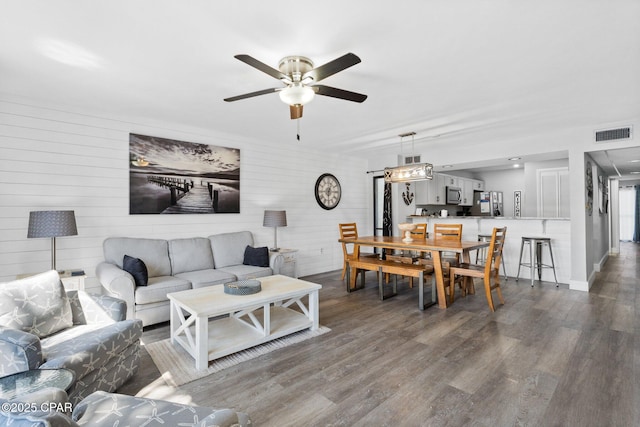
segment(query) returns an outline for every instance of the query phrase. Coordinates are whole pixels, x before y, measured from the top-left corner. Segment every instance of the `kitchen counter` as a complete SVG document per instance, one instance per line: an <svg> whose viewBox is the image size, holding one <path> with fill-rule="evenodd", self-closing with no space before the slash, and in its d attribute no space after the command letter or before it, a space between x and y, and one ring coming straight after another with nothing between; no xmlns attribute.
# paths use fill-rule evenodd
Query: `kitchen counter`
<svg viewBox="0 0 640 427"><path fill-rule="evenodd" d="M507 233L503 253L507 274L510 278L516 276L518 270L521 240L522 236L543 236L551 238L557 277L560 283L569 283L571 271L571 230L569 218L511 217L463 216L433 217L427 216L412 215L407 218L408 222L428 224L427 230L432 231L434 223L452 223L463 224L463 240L476 240L479 234L491 234L493 227L507 226ZM530 277L529 268L522 267L520 277L519 285L525 284ZM553 282L553 273L551 269L543 269L542 276L543 281ZM548 250L543 250L543 262L549 265ZM472 255L472 261L476 260Z"/></svg>

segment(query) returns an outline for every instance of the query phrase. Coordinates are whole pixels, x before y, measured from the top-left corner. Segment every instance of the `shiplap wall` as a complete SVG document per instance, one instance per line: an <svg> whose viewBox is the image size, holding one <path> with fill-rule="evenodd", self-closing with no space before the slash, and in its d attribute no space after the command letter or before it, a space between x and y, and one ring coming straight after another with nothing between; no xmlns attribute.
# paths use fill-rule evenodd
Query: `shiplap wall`
<svg viewBox="0 0 640 427"><path fill-rule="evenodd" d="M371 178L366 175L367 164L365 160L326 153L284 136L282 141L250 141L218 134L214 131L191 128L175 124L136 120L129 118L99 116L39 103L0 98L0 281L12 280L19 274L43 271L50 268L50 239L26 239L29 212L35 210L75 210L79 236L57 238L57 269L83 268L88 276L86 283L89 289L99 289L94 267L103 259L102 241L111 236L149 237L167 239L208 235L239 230L251 230L258 246L273 246L273 229L262 227L264 209L283 209L287 211L288 226L278 229L278 246L298 249L298 268L300 276L339 269L342 265L342 251L338 241L337 223L357 222L367 230L371 230ZM129 215L129 132L241 149L241 214L182 215ZM336 209L328 212L317 205L313 192L316 179L326 171L339 177L343 191L342 200Z"/></svg>

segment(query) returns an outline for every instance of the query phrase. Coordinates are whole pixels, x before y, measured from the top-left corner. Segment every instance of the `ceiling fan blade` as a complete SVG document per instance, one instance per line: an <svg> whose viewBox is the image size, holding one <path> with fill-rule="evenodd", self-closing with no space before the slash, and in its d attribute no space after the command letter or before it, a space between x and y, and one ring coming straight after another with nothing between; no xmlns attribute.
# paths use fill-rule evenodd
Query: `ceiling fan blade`
<svg viewBox="0 0 640 427"><path fill-rule="evenodd" d="M322 85L313 85L315 86L310 86L317 94L346 100L361 103L367 99L367 95L336 88Z"/></svg>
<svg viewBox="0 0 640 427"><path fill-rule="evenodd" d="M316 83L332 75L361 62L360 58L356 55L352 53L347 53L341 57L313 69L309 71L302 76L302 81L306 78L311 77Z"/></svg>
<svg viewBox="0 0 640 427"><path fill-rule="evenodd" d="M293 105L290 105L290 116L292 120L301 118L303 114L303 105L297 104Z"/></svg>
<svg viewBox="0 0 640 427"><path fill-rule="evenodd" d="M266 89L254 92L244 94L228 98L225 98L224 101L229 102L231 102L244 99L262 95L273 93L278 91L282 89L280 88L272 88L270 89Z"/></svg>
<svg viewBox="0 0 640 427"><path fill-rule="evenodd" d="M290 81L289 77L278 70L248 55L244 54L241 54L233 56L243 62L277 79L282 80Z"/></svg>

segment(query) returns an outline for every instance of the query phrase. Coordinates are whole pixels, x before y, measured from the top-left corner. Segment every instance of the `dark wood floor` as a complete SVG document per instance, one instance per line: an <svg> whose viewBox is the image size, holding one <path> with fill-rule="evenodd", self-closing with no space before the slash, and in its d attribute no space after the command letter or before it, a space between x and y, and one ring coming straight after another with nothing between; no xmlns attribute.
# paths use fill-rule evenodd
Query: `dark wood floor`
<svg viewBox="0 0 640 427"><path fill-rule="evenodd" d="M377 297L374 273L370 273L366 289L349 294L336 272L304 278L324 285L320 293L320 322L333 331L177 388L166 386L144 348L140 372L118 392L215 407L231 407L249 413L257 426L589 426L640 426L640 351L639 244L623 243L621 256L610 257L589 293L570 291L567 286L544 282L531 288L528 281L515 282L511 277L503 286L506 303L491 314L483 292L458 300L446 311L434 307L422 312L417 309L417 289L399 285L400 296L381 302ZM170 337L168 324L146 329L142 340L146 343Z"/></svg>

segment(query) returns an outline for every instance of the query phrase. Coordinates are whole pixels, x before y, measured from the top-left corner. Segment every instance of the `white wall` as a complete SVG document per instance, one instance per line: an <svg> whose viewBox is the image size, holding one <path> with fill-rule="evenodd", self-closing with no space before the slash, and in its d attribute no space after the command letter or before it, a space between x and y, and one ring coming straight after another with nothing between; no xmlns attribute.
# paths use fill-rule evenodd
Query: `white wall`
<svg viewBox="0 0 640 427"><path fill-rule="evenodd" d="M409 195L413 193L413 199L409 205L406 204L403 197L403 192L406 196L407 192L406 183L395 183L391 184L392 190L392 220L393 224L392 235L397 236L401 236L402 234L397 225L401 223L412 222L407 219L408 216L415 214L416 208L415 199L416 185L412 182L409 186Z"/></svg>
<svg viewBox="0 0 640 427"><path fill-rule="evenodd" d="M274 229L262 227L263 210L268 209L283 209L287 210L288 227L278 229L278 246L299 249L299 274L304 275L339 269L342 265L342 252L338 241L337 223L356 222L367 230L371 229L371 178L365 174L368 161L324 152L284 136L278 141L248 141L180 125L116 117L99 117L83 112L74 112L55 106L30 103L6 97L0 105L0 281L13 280L17 274L45 271L50 267L50 239L26 239L29 211L71 209L75 211L79 236L57 238L57 269L82 268L88 274L87 287L97 287L94 268L102 259L102 241L109 236L172 238L200 236L239 230L253 231L256 245L272 246ZM129 215L129 132L195 142L234 147L241 149L241 214L182 215ZM324 172L333 173L341 182L343 193L341 202L335 210L327 211L317 205L313 192L316 179Z"/></svg>
<svg viewBox="0 0 640 427"><path fill-rule="evenodd" d="M593 235L591 244L589 245L592 249L592 255L593 271L599 272L606 261L609 253L609 214L600 212L601 201L598 194L598 177L604 175L604 171L592 161L590 156L585 156L591 161L594 191L593 198L593 209L590 217L591 221L590 225L593 229Z"/></svg>

